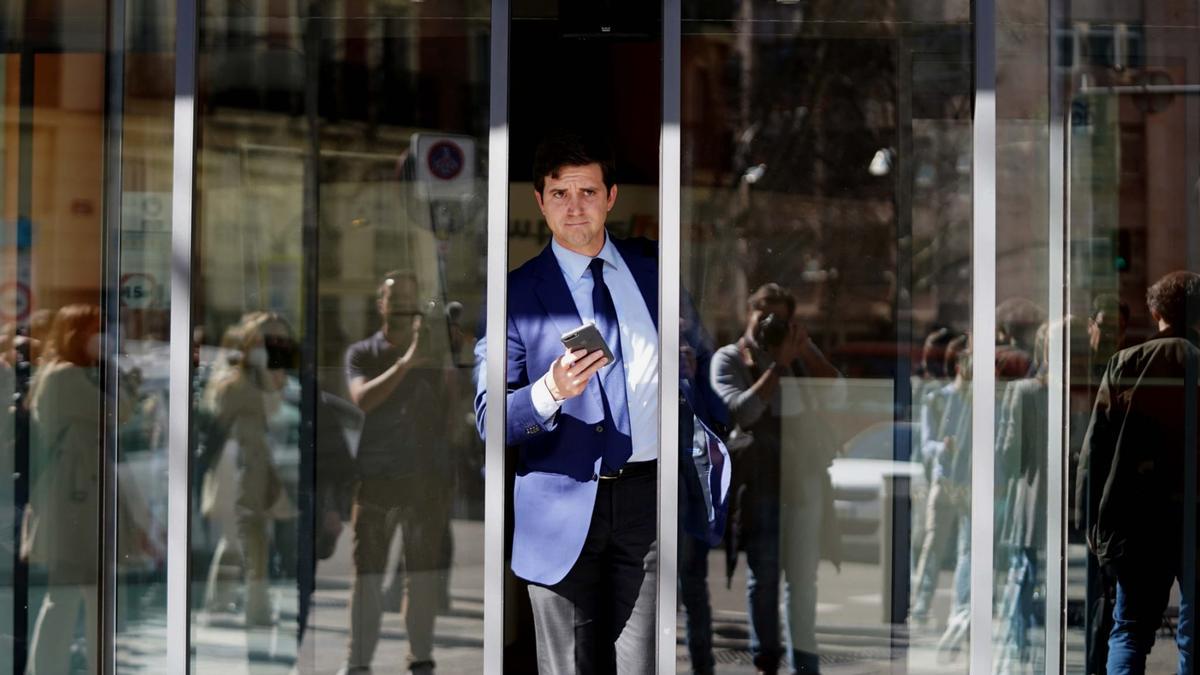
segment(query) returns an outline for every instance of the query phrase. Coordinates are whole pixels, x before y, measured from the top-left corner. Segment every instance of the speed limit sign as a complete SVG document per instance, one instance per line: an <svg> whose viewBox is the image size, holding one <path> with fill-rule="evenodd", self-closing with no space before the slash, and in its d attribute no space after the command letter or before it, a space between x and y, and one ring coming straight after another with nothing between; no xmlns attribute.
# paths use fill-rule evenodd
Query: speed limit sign
<svg viewBox="0 0 1200 675"><path fill-rule="evenodd" d="M144 309L153 305L157 296L158 283L153 276L143 273L130 273L122 276L120 284L120 297L122 305L134 309Z"/></svg>

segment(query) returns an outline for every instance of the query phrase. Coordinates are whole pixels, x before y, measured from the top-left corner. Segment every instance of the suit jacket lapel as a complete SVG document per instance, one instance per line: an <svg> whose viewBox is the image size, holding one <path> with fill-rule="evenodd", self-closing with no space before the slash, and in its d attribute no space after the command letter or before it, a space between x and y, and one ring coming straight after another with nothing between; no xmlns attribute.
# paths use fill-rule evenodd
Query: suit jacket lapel
<svg viewBox="0 0 1200 675"><path fill-rule="evenodd" d="M551 247L548 244L538 258L537 271L538 281L535 287L535 293L553 324L560 334L578 327L582 322L576 306Z"/></svg>

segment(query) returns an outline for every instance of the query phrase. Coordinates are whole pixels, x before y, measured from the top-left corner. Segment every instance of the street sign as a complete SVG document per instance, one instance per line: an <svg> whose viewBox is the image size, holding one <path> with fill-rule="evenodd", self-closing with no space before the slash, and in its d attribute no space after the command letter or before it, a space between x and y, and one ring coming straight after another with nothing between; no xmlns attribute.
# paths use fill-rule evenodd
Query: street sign
<svg viewBox="0 0 1200 675"><path fill-rule="evenodd" d="M473 198L476 189L475 178L476 147L474 139L468 136L441 134L436 135L419 133L413 135L410 144L410 151L415 158L416 170L416 184L418 196L429 201L467 201Z"/></svg>
<svg viewBox="0 0 1200 675"><path fill-rule="evenodd" d="M119 293L122 305L133 309L144 309L153 306L158 295L158 284L155 278L149 274L139 273L128 273L121 277Z"/></svg>
<svg viewBox="0 0 1200 675"><path fill-rule="evenodd" d="M15 281L11 281L0 284L0 319L7 321L24 321L29 318L32 307L32 294L29 288L25 284Z"/></svg>

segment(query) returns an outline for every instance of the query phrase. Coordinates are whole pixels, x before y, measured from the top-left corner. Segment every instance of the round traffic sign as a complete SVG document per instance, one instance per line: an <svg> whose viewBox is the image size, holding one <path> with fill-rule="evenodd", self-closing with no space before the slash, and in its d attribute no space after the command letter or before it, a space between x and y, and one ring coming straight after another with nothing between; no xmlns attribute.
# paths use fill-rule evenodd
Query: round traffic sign
<svg viewBox="0 0 1200 675"><path fill-rule="evenodd" d="M29 318L32 306L32 294L27 285L17 281L10 281L0 284L0 318L9 321L23 321Z"/></svg>
<svg viewBox="0 0 1200 675"><path fill-rule="evenodd" d="M465 165L465 156L463 150L455 142L443 140L432 145L427 154L427 165L431 174L437 178L444 180L452 180L461 173Z"/></svg>
<svg viewBox="0 0 1200 675"><path fill-rule="evenodd" d="M153 276L143 273L128 273L121 277L119 293L122 305L134 309L143 309L151 306L156 300L158 284Z"/></svg>

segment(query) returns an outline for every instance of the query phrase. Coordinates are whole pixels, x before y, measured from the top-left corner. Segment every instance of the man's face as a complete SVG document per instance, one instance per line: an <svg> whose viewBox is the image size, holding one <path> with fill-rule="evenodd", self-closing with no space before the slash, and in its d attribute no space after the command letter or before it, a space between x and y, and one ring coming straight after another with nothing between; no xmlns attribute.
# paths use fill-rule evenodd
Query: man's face
<svg viewBox="0 0 1200 675"><path fill-rule="evenodd" d="M419 312L415 300L415 288L411 280L400 278L384 288L383 295L379 298L378 307L381 315L390 332L405 329L412 324L413 316Z"/></svg>
<svg viewBox="0 0 1200 675"><path fill-rule="evenodd" d="M602 170L598 163L579 166L565 166L559 168L557 177L546 176L543 190L540 194L535 191L535 197L555 240L562 246L574 252L589 256L596 256L604 245L604 228L607 215L615 203L618 188L614 185L610 191L605 189Z"/></svg>

